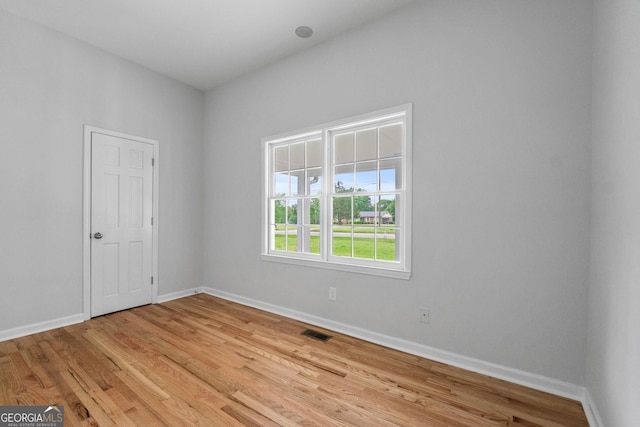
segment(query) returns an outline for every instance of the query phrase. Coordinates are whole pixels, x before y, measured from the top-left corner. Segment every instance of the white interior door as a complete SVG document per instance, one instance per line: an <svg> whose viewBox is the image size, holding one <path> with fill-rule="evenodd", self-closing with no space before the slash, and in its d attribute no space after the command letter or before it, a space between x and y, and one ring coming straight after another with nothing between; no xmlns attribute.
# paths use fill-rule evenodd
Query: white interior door
<svg viewBox="0 0 640 427"><path fill-rule="evenodd" d="M153 163L154 145L121 137L91 132L91 244L91 317L151 303L153 280Z"/></svg>

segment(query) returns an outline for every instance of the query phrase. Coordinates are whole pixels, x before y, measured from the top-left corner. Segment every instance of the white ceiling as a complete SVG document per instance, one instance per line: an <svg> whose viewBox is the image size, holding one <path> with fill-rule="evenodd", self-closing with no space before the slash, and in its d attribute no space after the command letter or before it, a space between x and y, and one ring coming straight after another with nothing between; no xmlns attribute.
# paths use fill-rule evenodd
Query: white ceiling
<svg viewBox="0 0 640 427"><path fill-rule="evenodd" d="M413 0L0 0L0 8L16 15L64 33L202 90L210 89L233 78L317 44L385 14L408 3ZM315 32L310 39L299 39L293 31L300 25L310 26Z"/></svg>

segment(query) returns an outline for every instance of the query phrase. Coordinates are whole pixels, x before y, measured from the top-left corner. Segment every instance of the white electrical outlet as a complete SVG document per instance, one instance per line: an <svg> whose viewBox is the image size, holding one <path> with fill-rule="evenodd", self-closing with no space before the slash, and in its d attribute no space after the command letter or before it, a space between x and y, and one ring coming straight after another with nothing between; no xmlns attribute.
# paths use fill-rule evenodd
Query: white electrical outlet
<svg viewBox="0 0 640 427"><path fill-rule="evenodd" d="M420 308L419 313L420 322L428 324L430 321L430 312L428 308Z"/></svg>
<svg viewBox="0 0 640 427"><path fill-rule="evenodd" d="M335 287L330 287L329 290L329 300L332 301L336 301L337 299L337 291Z"/></svg>

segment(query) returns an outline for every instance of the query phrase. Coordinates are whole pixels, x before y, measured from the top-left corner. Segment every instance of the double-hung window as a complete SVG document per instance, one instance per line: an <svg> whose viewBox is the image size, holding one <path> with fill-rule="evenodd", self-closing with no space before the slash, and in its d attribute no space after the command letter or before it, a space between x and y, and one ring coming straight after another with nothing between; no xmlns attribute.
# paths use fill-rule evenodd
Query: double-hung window
<svg viewBox="0 0 640 427"><path fill-rule="evenodd" d="M263 259L402 278L410 277L410 214L411 104L339 121L300 131L264 139Z"/></svg>

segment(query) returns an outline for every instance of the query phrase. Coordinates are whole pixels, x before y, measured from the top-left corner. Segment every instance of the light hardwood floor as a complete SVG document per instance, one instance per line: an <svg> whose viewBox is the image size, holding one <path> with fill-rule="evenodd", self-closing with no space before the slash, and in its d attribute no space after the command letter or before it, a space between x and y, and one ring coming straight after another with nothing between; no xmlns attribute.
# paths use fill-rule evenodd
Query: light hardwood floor
<svg viewBox="0 0 640 427"><path fill-rule="evenodd" d="M335 426L588 426L580 403L393 350L203 294L161 304L146 306L101 317L79 324L0 343L0 405L64 405L66 426L274 426L278 425ZM300 334L308 327L334 336L328 342L322 342Z"/></svg>

